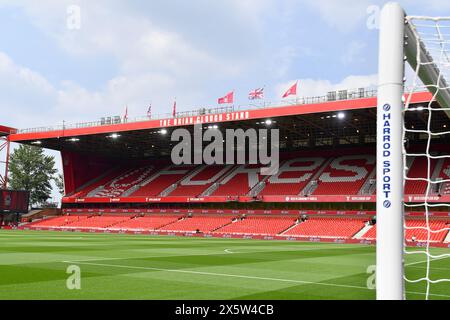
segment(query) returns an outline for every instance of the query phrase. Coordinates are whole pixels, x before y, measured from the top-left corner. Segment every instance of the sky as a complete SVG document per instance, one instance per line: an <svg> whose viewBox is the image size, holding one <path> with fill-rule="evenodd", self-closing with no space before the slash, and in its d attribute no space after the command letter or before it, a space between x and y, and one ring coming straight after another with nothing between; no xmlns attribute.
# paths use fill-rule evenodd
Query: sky
<svg viewBox="0 0 450 320"><path fill-rule="evenodd" d="M255 88L265 87L266 101L277 101L292 83L299 81L298 96L324 95L329 90L376 86L377 80L377 14L386 1L368 0L159 0L68 0L0 0L0 124L18 128L26 128L96 120L104 116L123 115L127 105L129 118L145 115L150 103L154 114L169 113L176 98L178 111L194 110L203 107L216 107L218 98L231 90L235 91L237 105L246 105L248 93ZM450 16L450 0L406 0L400 2L408 14L415 15Z"/></svg>

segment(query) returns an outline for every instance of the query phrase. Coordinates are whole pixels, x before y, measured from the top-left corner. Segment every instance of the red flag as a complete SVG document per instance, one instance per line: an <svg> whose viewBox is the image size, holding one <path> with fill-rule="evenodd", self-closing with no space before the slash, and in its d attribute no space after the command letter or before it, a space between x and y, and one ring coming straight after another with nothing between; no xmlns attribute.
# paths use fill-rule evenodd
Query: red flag
<svg viewBox="0 0 450 320"><path fill-rule="evenodd" d="M173 109L173 113L172 114L174 118L176 114L176 99L174 102Z"/></svg>
<svg viewBox="0 0 450 320"><path fill-rule="evenodd" d="M232 91L223 97L218 99L218 104L224 104L233 103L234 101L234 91Z"/></svg>
<svg viewBox="0 0 450 320"><path fill-rule="evenodd" d="M283 98L285 98L292 95L297 95L297 88L298 82L297 82L289 88L284 94L282 97Z"/></svg>

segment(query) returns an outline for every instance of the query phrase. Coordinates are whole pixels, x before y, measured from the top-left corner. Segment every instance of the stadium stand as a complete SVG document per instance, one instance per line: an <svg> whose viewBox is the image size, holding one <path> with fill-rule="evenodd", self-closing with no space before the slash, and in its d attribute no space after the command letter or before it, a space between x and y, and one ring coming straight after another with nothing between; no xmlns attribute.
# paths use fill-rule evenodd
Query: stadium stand
<svg viewBox="0 0 450 320"><path fill-rule="evenodd" d="M109 229L114 230L127 230L136 231L134 230L151 231L156 230L160 228L174 223L183 217L180 215L169 215L161 216L151 215L153 216L136 217L132 219L117 223Z"/></svg>
<svg viewBox="0 0 450 320"><path fill-rule="evenodd" d="M211 194L214 196L244 196L261 181L262 177L260 173L260 165L242 165L238 166L227 175L223 180L219 182L219 187Z"/></svg>
<svg viewBox="0 0 450 320"><path fill-rule="evenodd" d="M38 227L60 227L68 225L72 223L74 223L79 222L88 218L88 216L82 215L73 215L69 216L62 216L41 220L37 221L30 224L29 225L29 226Z"/></svg>
<svg viewBox="0 0 450 320"><path fill-rule="evenodd" d="M200 232L211 232L216 230L226 225L231 223L233 218L232 216L195 216L191 217L187 217L173 224L168 225L160 229L161 231L182 232L194 232L198 230Z"/></svg>
<svg viewBox="0 0 450 320"><path fill-rule="evenodd" d="M368 219L342 218L312 218L300 223L283 234L287 236L301 236L308 237L327 238L348 239L352 238L355 234L365 226L365 221Z"/></svg>
<svg viewBox="0 0 450 320"><path fill-rule="evenodd" d="M224 166L214 165L212 166L202 166L197 170L195 170L186 177L180 181L178 185L169 195L172 196L192 196L192 197L201 195L204 192L216 181L221 178L224 174L230 170L234 166Z"/></svg>
<svg viewBox="0 0 450 320"><path fill-rule="evenodd" d="M91 196L98 197L104 197L113 198L122 196L126 191L137 185L147 178L148 178L150 174L154 172L154 166L144 166L142 167L134 168L127 171L113 179L109 182L105 184Z"/></svg>
<svg viewBox="0 0 450 320"><path fill-rule="evenodd" d="M415 157L409 170L408 169L407 178L418 178L425 179L427 178L428 164L428 159L425 157ZM425 194L427 187L428 183L426 181L412 180L406 180L404 192L409 195L421 195ZM436 163L435 161L430 161L430 178L433 173Z"/></svg>
<svg viewBox="0 0 450 320"><path fill-rule="evenodd" d="M376 226L370 226L368 222L372 213L367 212L363 217L357 217L354 211L352 215L337 217L324 217L325 214L337 214L338 212L319 211L319 216L311 216L311 212L304 211L310 216L304 221L299 216L292 215L280 216L271 216L258 214L250 215L227 214L177 213L172 211L164 214L130 215L97 215L77 214L52 217L27 224L26 226L31 229L52 228L66 230L122 231L126 232L141 231L152 231L176 233L203 233L219 235L223 234L243 236L270 236L351 240L349 239L376 240ZM416 242L423 242L427 240L426 221L416 218L410 218L406 222L406 240L411 241L414 237ZM449 233L450 221L446 218L430 221L430 227L433 231L430 236L432 243L443 243ZM411 216L421 216L421 212L412 212Z"/></svg>
<svg viewBox="0 0 450 320"><path fill-rule="evenodd" d="M441 180L445 181L450 179L450 159L444 159L443 161L442 168L438 176ZM448 182L444 182L440 188L439 193L443 195L449 195L450 193L450 183Z"/></svg>
<svg viewBox="0 0 450 320"><path fill-rule="evenodd" d="M301 157L293 155L281 161L279 172L271 176L261 175L260 170L261 165L244 165L236 166L230 165L198 166L188 165L180 166L159 164L154 166L144 165L128 169L118 168L112 170L100 179L86 184L84 189L69 195L65 198L109 198L132 197L195 197L216 196L229 197L250 196L258 198L266 196L295 196L305 194L310 196L347 195L369 195L375 193L375 187L368 182L375 180L375 156L368 154L356 154L337 157L329 156ZM411 158L411 166L408 172L408 178L427 178L427 159L423 157ZM431 161L430 172L435 179L450 180L450 160L445 160L439 168L436 161ZM405 195L421 195L426 191L427 181L407 180L405 186ZM450 183L445 181L439 190L434 190L435 194L450 194Z"/></svg>
<svg viewBox="0 0 450 320"><path fill-rule="evenodd" d="M195 166L175 166L171 165L162 170L159 170L156 174L152 176L148 179L137 185L137 190L130 195L134 197L155 196L159 195L168 188L173 185L190 172Z"/></svg>
<svg viewBox="0 0 450 320"><path fill-rule="evenodd" d="M375 168L375 157L372 155L352 155L348 156L343 156L334 159L319 177L317 187L312 193L314 195L334 195L338 194L353 195L358 194L358 193L369 175Z"/></svg>
<svg viewBox="0 0 450 320"><path fill-rule="evenodd" d="M281 233L289 228L295 224L296 218L294 217L286 217L254 216L249 216L242 219L237 219L231 223L215 231L219 233L235 234L258 235L276 235Z"/></svg>
<svg viewBox="0 0 450 320"><path fill-rule="evenodd" d="M121 222L132 219L132 216L91 216L86 219L77 220L70 223L65 226L69 228L84 229L102 229L111 227Z"/></svg>
<svg viewBox="0 0 450 320"><path fill-rule="evenodd" d="M426 242L428 238L428 234L426 221L422 220L406 220L405 238L408 240L412 240L414 237L416 242ZM444 228L450 228L450 223L443 221L433 220L429 222L430 230L435 231L430 233L430 242L443 242L445 238L449 231ZM366 232L361 238L371 240L376 239L376 226L374 226ZM421 228L419 229L407 229L409 228Z"/></svg>
<svg viewBox="0 0 450 320"><path fill-rule="evenodd" d="M72 194L66 195L66 197L79 198L88 197L91 193L95 194L96 191L120 175L128 170L125 168L115 168L106 172L101 176L89 182L85 185L80 187L80 190Z"/></svg>
<svg viewBox="0 0 450 320"><path fill-rule="evenodd" d="M321 166L325 161L325 159L320 157L313 158L297 158L284 162L279 171L276 175L270 177L267 181L264 188L262 190L258 195L262 196L271 195L299 195L300 193L306 186L313 176L317 173Z"/></svg>

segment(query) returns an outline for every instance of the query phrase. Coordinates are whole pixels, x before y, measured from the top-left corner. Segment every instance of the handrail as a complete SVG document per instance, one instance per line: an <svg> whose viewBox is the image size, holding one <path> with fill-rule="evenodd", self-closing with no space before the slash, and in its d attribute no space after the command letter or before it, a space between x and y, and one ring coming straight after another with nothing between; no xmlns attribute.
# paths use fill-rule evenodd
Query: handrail
<svg viewBox="0 0 450 320"><path fill-rule="evenodd" d="M274 102L261 101L260 103L236 106L228 106L213 108L201 108L196 110L177 112L174 118L180 118L194 116L200 116L204 115L225 113L248 110L271 108L293 105L302 105L338 101L353 100L365 98L372 98L377 96L377 89L373 88L361 88L350 90L340 90L328 92L326 96L298 97L294 99L287 99L282 101ZM142 122L153 120L168 119L173 118L173 114L168 113L149 116L142 116L133 118L123 119L119 116L105 117L98 121L85 122L73 124L67 124L52 126L47 126L23 129L18 130L18 133L34 133L54 131L61 131L65 130L92 127L97 127L116 124Z"/></svg>

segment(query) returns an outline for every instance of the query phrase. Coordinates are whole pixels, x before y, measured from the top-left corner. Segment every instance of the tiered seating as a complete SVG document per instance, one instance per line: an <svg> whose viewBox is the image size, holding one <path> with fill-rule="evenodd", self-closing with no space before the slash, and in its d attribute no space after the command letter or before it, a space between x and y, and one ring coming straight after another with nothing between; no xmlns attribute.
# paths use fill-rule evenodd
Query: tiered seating
<svg viewBox="0 0 450 320"><path fill-rule="evenodd" d="M450 194L450 183L445 183L442 189L442 193L443 195L447 195Z"/></svg>
<svg viewBox="0 0 450 320"><path fill-rule="evenodd" d="M34 227L59 227L84 220L88 218L88 216L76 215L78 216L61 216L47 219L32 223L31 225Z"/></svg>
<svg viewBox="0 0 450 320"><path fill-rule="evenodd" d="M95 182L91 183L87 186L81 190L71 195L70 197L78 198L82 198L87 197L89 193L93 191L97 188L105 185L111 181L127 171L127 169L125 168L117 168L112 170L102 178Z"/></svg>
<svg viewBox="0 0 450 320"><path fill-rule="evenodd" d="M180 182L176 189L169 194L171 196L188 196L193 197L201 195L205 191L216 181L226 173L230 170L230 166L211 165L213 166L203 166L199 172L195 171Z"/></svg>
<svg viewBox="0 0 450 320"><path fill-rule="evenodd" d="M430 242L442 242L445 238L449 231L447 230L450 228L450 224L444 221L432 220L434 221L429 221L429 225L430 229L434 231L443 230L443 231L430 233ZM425 229L405 229L405 238L410 241L414 236L418 242L426 242L428 238L428 231ZM406 220L406 228L426 228L426 220ZM374 226L366 232L361 238L371 240L376 239L376 226Z"/></svg>
<svg viewBox="0 0 450 320"><path fill-rule="evenodd" d="M261 165L242 165L233 170L220 182L220 186L214 191L213 196L243 196L248 194L250 190L258 184L261 180L260 169Z"/></svg>
<svg viewBox="0 0 450 320"><path fill-rule="evenodd" d="M215 230L227 224L231 223L233 217L229 216L194 216L190 218L186 218L175 223L161 228L161 231L189 232L194 232L198 230L201 232L210 232Z"/></svg>
<svg viewBox="0 0 450 320"><path fill-rule="evenodd" d="M442 169L439 176L442 180L450 180L450 159L445 159L443 164ZM450 183L448 182L444 182L441 191L442 196L443 195L449 195L450 193Z"/></svg>
<svg viewBox="0 0 450 320"><path fill-rule="evenodd" d="M140 197L157 196L161 194L165 190L169 187L177 182L181 179L195 167L193 166L170 166L160 171L148 181L146 181L142 184L138 190L131 194L132 197Z"/></svg>
<svg viewBox="0 0 450 320"><path fill-rule="evenodd" d="M78 220L80 221L75 221L65 226L65 227L80 229L99 229L111 227L119 223L130 219L132 216L93 216L86 219Z"/></svg>
<svg viewBox="0 0 450 320"><path fill-rule="evenodd" d="M293 225L294 225L296 219L293 217L266 217L250 216L242 220L238 220L217 230L218 233L237 234L260 235L276 235L284 231Z"/></svg>
<svg viewBox="0 0 450 320"><path fill-rule="evenodd" d="M375 168L375 157L372 155L357 155L353 156L345 156L337 158L331 162L318 179L318 187L313 191L313 195L356 195L362 187L366 179Z"/></svg>
<svg viewBox="0 0 450 320"><path fill-rule="evenodd" d="M124 192L135 186L143 181L151 175L154 171L152 166L144 166L129 170L115 178L111 181L103 186L103 189L96 193L94 197L102 197L113 198L121 196Z"/></svg>
<svg viewBox="0 0 450 320"><path fill-rule="evenodd" d="M266 180L266 184L263 190L259 194L259 196L276 195L298 195L306 186L311 179L318 171L325 160L324 158L306 158L302 159L301 158L288 161L281 166L278 174L273 176Z"/></svg>
<svg viewBox="0 0 450 320"><path fill-rule="evenodd" d="M427 157L416 157L413 162L407 174L407 177L412 178L427 178L428 162ZM425 195L428 183L425 181L420 181L406 180L404 193L408 195ZM432 175L436 164L436 162L431 160L430 165L430 176Z"/></svg>
<svg viewBox="0 0 450 320"><path fill-rule="evenodd" d="M261 175L261 165L246 165L234 166L230 165L196 166L190 165L175 166L159 161L155 164L140 165L128 170L116 169L99 181L92 184L70 197L104 197L108 198L129 197L151 197L164 196L197 197L201 195L213 184L218 183L218 187L209 195L223 197L244 196L299 195L301 192L327 161L331 162L317 180L319 184L312 195L356 195L375 166L374 155L356 155L336 157L330 156L317 156L311 157L286 154L277 173L272 176ZM253 189L254 193L248 193Z"/></svg>
<svg viewBox="0 0 450 320"><path fill-rule="evenodd" d="M85 230L89 229L117 231L153 231L176 232L197 232L223 234L246 235L256 236L263 235L279 235L289 237L309 237L329 239L351 239L365 227L368 218L330 217L311 217L306 221L299 223L297 216L269 216L253 215L243 218L238 218L230 214L226 215L217 215L195 214L190 218L182 214L152 214L147 216L133 217L132 215L124 216L109 215L97 216L76 215L55 217L29 224L30 228L38 228L42 227L66 229L70 230L74 229ZM413 237L419 242L427 242L426 220L406 220L406 239L410 241ZM450 222L441 220L430 220L430 229L437 232L431 232L430 241L434 243L443 242L448 234L450 227ZM364 235L358 237L358 239L376 240L376 227L372 226Z"/></svg>
<svg viewBox="0 0 450 320"><path fill-rule="evenodd" d="M156 216L151 216L137 217L133 219L124 221L116 224L110 229L113 230L129 230L133 231L137 230L150 231L156 230L164 226L174 223L182 217L179 215L172 215L158 216L154 215Z"/></svg>
<svg viewBox="0 0 450 320"><path fill-rule="evenodd" d="M282 234L288 236L303 236L308 237L329 238L350 239L365 226L365 219L336 218L311 218Z"/></svg>
<svg viewBox="0 0 450 320"><path fill-rule="evenodd" d="M277 173L271 176L261 175L261 165L243 165L239 166L225 165L202 166L187 165L177 166L159 162L158 164L137 166L133 169L113 169L110 174L75 194L69 196L69 198L107 198L175 196L180 197L200 197L211 185L218 184L209 196L229 197L248 196L258 197L283 195L292 196L299 195L312 180L318 184L311 184L310 195L357 195L369 178L374 178L375 155L361 155L300 157L296 155L285 156L287 160L282 160L281 165ZM418 157L413 160L407 176L413 178L425 178L427 174L427 159L423 157ZM405 195L424 195L428 182L407 180L405 187ZM445 180L450 180L450 159L445 159L439 177ZM444 183L440 191L442 195L450 194L450 183ZM433 175L439 161L432 160L430 170Z"/></svg>

